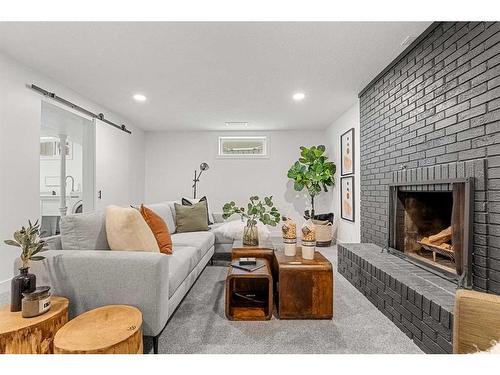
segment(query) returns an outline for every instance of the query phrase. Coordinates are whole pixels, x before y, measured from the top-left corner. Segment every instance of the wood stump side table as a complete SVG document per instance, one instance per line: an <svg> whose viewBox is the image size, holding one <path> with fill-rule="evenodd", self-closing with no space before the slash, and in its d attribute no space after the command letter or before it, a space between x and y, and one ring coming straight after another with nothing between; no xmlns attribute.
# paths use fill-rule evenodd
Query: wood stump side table
<svg viewBox="0 0 500 375"><path fill-rule="evenodd" d="M108 305L88 311L76 317L61 328L56 334L54 340L54 353L59 354L143 354L142 319L142 314L140 310L134 307L126 305Z"/></svg>
<svg viewBox="0 0 500 375"><path fill-rule="evenodd" d="M56 332L68 322L68 309L69 303L68 299L61 297L51 296L51 307L49 311L36 317L30 318L23 318L21 312L10 312L10 305L0 308L0 353L5 354L53 354L53 342Z"/></svg>

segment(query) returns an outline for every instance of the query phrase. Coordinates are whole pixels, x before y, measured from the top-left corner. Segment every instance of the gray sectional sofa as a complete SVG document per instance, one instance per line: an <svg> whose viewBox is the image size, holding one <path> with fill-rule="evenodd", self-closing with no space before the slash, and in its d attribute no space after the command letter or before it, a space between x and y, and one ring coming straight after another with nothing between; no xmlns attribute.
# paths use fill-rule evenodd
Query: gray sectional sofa
<svg viewBox="0 0 500 375"><path fill-rule="evenodd" d="M31 271L37 275L37 285L51 285L53 294L68 297L70 301L70 318L100 306L112 304L125 304L138 307L143 315L143 333L147 336L153 336L154 349L157 353L158 337L172 314L212 257L216 249L220 252L229 251L233 240L212 232L221 222L211 226L211 231L183 233L175 233L175 209L172 201L154 204L146 205L163 218L172 234L173 254L167 255L159 253L136 251L111 251L107 243L105 227L105 215L101 212L65 216L61 222L61 235L46 239L47 250L42 253L46 260L31 263ZM215 221L220 221L220 217L215 216Z"/></svg>

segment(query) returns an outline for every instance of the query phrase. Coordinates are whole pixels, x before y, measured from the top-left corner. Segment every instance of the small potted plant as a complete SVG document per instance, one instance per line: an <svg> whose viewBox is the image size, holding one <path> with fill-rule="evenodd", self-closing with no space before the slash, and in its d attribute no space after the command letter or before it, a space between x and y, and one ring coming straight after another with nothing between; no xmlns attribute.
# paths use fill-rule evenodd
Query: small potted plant
<svg viewBox="0 0 500 375"><path fill-rule="evenodd" d="M38 220L33 224L29 221L28 227L23 227L14 233L13 240L4 240L5 244L12 246L19 247L21 250L20 258L23 265L19 268L20 274L14 277L11 282L11 311L20 311L21 309L22 293L35 291L36 285L36 277L34 274L28 273L30 261L44 260L43 256L37 255L42 249L44 245L44 241L40 239L39 234L40 234Z"/></svg>
<svg viewBox="0 0 500 375"><path fill-rule="evenodd" d="M237 207L234 201L227 203L223 206L223 218L226 219L235 214L240 215L242 220L246 219L247 221L243 233L243 244L249 246L257 246L259 242L258 237L257 220L266 225L276 226L280 220L280 214L272 201L272 196L266 197L261 201L258 196L251 196L247 208L243 207Z"/></svg>

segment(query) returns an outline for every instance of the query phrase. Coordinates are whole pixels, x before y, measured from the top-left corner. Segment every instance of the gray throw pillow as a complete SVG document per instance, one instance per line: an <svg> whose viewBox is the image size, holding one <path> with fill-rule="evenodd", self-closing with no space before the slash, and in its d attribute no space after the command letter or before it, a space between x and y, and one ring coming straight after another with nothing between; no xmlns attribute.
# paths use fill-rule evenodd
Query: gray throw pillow
<svg viewBox="0 0 500 375"><path fill-rule="evenodd" d="M178 233L200 231L207 231L209 228L207 223L208 223L207 205L206 201L201 201L203 202L196 203L191 206L184 206L175 202L176 220L176 232Z"/></svg>
<svg viewBox="0 0 500 375"><path fill-rule="evenodd" d="M62 217L60 226L61 232L61 240L63 250L110 250L110 249L107 239L105 221L105 212L93 212L95 213L69 215Z"/></svg>

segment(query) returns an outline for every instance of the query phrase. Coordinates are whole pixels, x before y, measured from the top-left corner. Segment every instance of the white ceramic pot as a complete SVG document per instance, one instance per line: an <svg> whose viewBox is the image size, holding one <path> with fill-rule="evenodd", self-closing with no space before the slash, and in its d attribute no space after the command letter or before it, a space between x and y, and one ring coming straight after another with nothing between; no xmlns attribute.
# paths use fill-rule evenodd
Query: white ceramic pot
<svg viewBox="0 0 500 375"><path fill-rule="evenodd" d="M284 252L285 256L295 256L296 254L296 243L284 243Z"/></svg>
<svg viewBox="0 0 500 375"><path fill-rule="evenodd" d="M302 246L302 258L305 259L310 260L314 259L315 250L315 246Z"/></svg>

